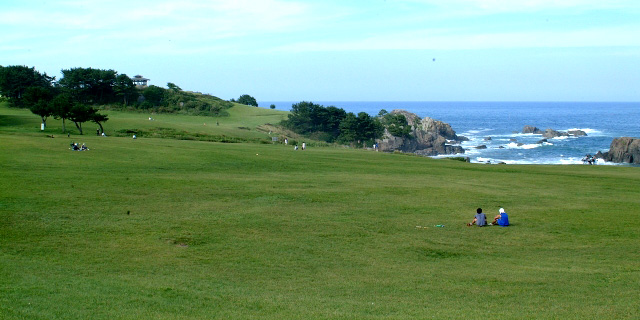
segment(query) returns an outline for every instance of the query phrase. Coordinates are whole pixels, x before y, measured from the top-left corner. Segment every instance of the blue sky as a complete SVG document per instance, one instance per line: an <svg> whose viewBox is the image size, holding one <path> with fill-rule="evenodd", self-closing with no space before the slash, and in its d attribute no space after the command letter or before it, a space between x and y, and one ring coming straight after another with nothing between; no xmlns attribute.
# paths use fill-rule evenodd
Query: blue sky
<svg viewBox="0 0 640 320"><path fill-rule="evenodd" d="M212 0L149 1L7 0L0 2L0 65L26 65L59 78L61 69L80 67L112 69L130 76L141 74L160 87L172 82L187 90L204 92L228 99L247 93L263 101L640 101L640 0L380 0L358 1Z"/></svg>

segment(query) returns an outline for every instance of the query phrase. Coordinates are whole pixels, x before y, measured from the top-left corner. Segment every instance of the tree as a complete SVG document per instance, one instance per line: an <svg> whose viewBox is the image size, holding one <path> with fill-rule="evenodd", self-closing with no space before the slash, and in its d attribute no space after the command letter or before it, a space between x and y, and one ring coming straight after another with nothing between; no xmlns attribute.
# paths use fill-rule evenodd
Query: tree
<svg viewBox="0 0 640 320"><path fill-rule="evenodd" d="M408 137L412 129L409 125L405 115L401 114L387 114L382 117L383 124L386 125L387 129L392 136L403 137Z"/></svg>
<svg viewBox="0 0 640 320"><path fill-rule="evenodd" d="M312 121L313 115L318 108L322 108L322 106L309 102L303 101L292 105L290 113L288 116L287 120L283 121L283 125L287 128L297 133L306 134L314 131L314 126Z"/></svg>
<svg viewBox="0 0 640 320"><path fill-rule="evenodd" d="M65 120L70 117L71 110L74 104L73 97L68 93L61 93L53 98L52 102L53 114L54 118L58 119L62 119L63 125L63 132L66 132Z"/></svg>
<svg viewBox="0 0 640 320"><path fill-rule="evenodd" d="M314 133L314 136L328 142L334 142L340 134L340 124L347 115L343 109L332 106L326 108L320 105L303 101L293 105L287 120L283 121L283 125L296 133L305 134L309 134Z"/></svg>
<svg viewBox="0 0 640 320"><path fill-rule="evenodd" d="M90 121L95 123L99 125L101 133L103 133L104 129L101 123L108 121L108 116L101 114L99 114L97 109L80 103L75 103L71 109L69 113L69 119L73 121L78 129L81 135L83 134L82 124L85 122Z"/></svg>
<svg viewBox="0 0 640 320"><path fill-rule="evenodd" d="M355 143L370 142L380 137L384 130L382 125L377 118L373 118L364 112L360 112L356 117L353 113L348 113L344 119L340 124L340 135L338 140L344 143L354 144Z"/></svg>
<svg viewBox="0 0 640 320"><path fill-rule="evenodd" d="M356 116L351 112L349 112L340 124L339 129L340 127L340 134L337 140L343 143L351 143L358 140L358 120Z"/></svg>
<svg viewBox="0 0 640 320"><path fill-rule="evenodd" d="M24 107L22 99L24 94L29 87L34 87L51 88L55 77L49 77L46 73L42 74L33 67L21 66L8 66L4 67L0 66L0 95L7 97L11 105L17 107Z"/></svg>
<svg viewBox="0 0 640 320"><path fill-rule="evenodd" d="M258 107L258 104L255 98L247 94L243 94L238 98L237 102L241 104Z"/></svg>
<svg viewBox="0 0 640 320"><path fill-rule="evenodd" d="M182 91L182 89L178 86L173 83L169 82L168 81L167 86L170 90L177 91Z"/></svg>
<svg viewBox="0 0 640 320"><path fill-rule="evenodd" d="M276 105L275 104L271 104L270 107L270 109L275 109L276 107Z"/></svg>
<svg viewBox="0 0 640 320"><path fill-rule="evenodd" d="M104 133L104 129L102 125L102 123L108 121L109 119L107 115L102 114L95 112L91 120L93 122L99 125L100 129L100 133Z"/></svg>
<svg viewBox="0 0 640 320"><path fill-rule="evenodd" d="M384 127L381 123L378 118L375 118L364 112L361 112L358 114L360 137L361 140L371 142L376 139L380 138L384 132Z"/></svg>
<svg viewBox="0 0 640 320"><path fill-rule="evenodd" d="M43 127L46 126L46 121L48 117L54 115L54 110L52 105L53 95L53 91L51 88L39 87L30 87L25 90L23 100L24 104L29 107L30 111L35 114L40 116L42 121Z"/></svg>
<svg viewBox="0 0 640 320"><path fill-rule="evenodd" d="M333 140L337 139L340 134L340 124L346 116L348 114L342 109L334 106L330 106L326 108L324 114L323 112L324 117L322 119L322 125L321 129L322 131L330 133L333 139L329 142L333 142Z"/></svg>
<svg viewBox="0 0 640 320"><path fill-rule="evenodd" d="M137 98L139 94L137 89L131 78L124 74L119 74L115 79L114 83L113 90L116 96L122 99L125 106L133 99Z"/></svg>
<svg viewBox="0 0 640 320"><path fill-rule="evenodd" d="M150 103L153 106L157 106L161 105L164 99L165 93L165 89L162 88L154 85L151 85L144 89L142 93L144 97L146 102Z"/></svg>
<svg viewBox="0 0 640 320"><path fill-rule="evenodd" d="M69 111L68 115L68 119L74 122L81 135L83 134L82 125L85 122L89 121L93 119L97 111L93 108L89 106L79 103L75 103Z"/></svg>
<svg viewBox="0 0 640 320"><path fill-rule="evenodd" d="M60 86L68 90L77 101L82 103L89 104L91 103L100 104L116 101L116 96L113 89L116 82L116 72L113 70L105 70L89 68L62 69L63 77L59 82Z"/></svg>

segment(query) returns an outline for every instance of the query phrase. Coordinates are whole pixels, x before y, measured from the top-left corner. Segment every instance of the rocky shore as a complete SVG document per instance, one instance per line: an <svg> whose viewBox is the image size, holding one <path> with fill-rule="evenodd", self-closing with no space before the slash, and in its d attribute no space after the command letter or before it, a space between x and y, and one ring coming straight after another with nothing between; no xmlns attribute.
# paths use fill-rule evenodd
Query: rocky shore
<svg viewBox="0 0 640 320"><path fill-rule="evenodd" d="M422 119L415 114L404 110L392 110L390 114L400 114L404 115L412 129L409 137L399 137L391 135L386 129L382 139L377 140L380 150L388 152L398 151L428 156L444 155L453 154L464 153L464 149L458 145L461 141L466 141L466 138L457 135L450 125L441 121L427 117Z"/></svg>
<svg viewBox="0 0 640 320"><path fill-rule="evenodd" d="M610 150L607 152L598 152L594 157L598 159L604 159L602 160L618 163L640 164L640 138L624 137L620 137L613 140L610 146Z"/></svg>

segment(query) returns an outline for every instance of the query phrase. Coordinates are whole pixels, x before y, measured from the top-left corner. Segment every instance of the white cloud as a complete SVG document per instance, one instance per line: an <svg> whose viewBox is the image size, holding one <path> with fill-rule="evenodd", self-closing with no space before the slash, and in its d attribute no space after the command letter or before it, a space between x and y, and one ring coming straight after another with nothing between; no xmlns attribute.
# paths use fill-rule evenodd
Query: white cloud
<svg viewBox="0 0 640 320"><path fill-rule="evenodd" d="M34 54L63 54L67 52L101 53L117 51L121 54L134 53L178 55L182 54L216 52L251 52L375 50L398 49L481 49L485 48L639 46L640 24L595 26L578 25L563 29L533 26L522 26L516 30L500 20L489 18L477 25L469 25L467 17L512 13L529 13L543 11L572 14L578 11L623 8L625 12L640 12L640 2L628 0L446 0L400 0L377 7L373 4L358 6L352 4L285 0L239 0L127 1L123 0L103 1L47 1L43 7L26 2L25 7L0 9L0 28L10 30L4 38L3 47L15 50L4 54L13 54L17 48L29 49ZM408 11L385 11L401 4L413 4Z"/></svg>
<svg viewBox="0 0 640 320"><path fill-rule="evenodd" d="M121 50L138 52L176 54L230 48L234 42L237 48L249 48L250 40L299 32L320 23L324 17L317 12L327 12L322 7L300 2L277 0L238 0L128 1L123 0L105 1L50 1L38 7L27 0L21 6L4 8L0 3L0 29L11 35L4 40L3 47L34 49L32 54L46 54L65 52L80 52Z"/></svg>
<svg viewBox="0 0 640 320"><path fill-rule="evenodd" d="M625 27L598 28L569 31L531 31L515 32L479 33L462 33L458 30L434 29L385 34L351 41L313 41L296 43L276 48L273 50L287 52L324 51L371 50L463 50L509 48L596 47L640 47L640 26Z"/></svg>
<svg viewBox="0 0 640 320"><path fill-rule="evenodd" d="M606 1L598 0L449 0L445 1L437 0L401 0L410 3L427 5L444 10L451 11L474 12L478 14L507 13L534 12L556 10L581 10L626 9L636 10L640 9L640 2L633 0L610 0Z"/></svg>

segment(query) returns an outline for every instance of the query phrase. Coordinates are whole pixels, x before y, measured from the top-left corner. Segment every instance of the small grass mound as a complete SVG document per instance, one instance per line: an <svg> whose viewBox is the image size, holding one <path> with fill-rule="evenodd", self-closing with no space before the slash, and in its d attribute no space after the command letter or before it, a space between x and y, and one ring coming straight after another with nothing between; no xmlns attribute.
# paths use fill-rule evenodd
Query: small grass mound
<svg viewBox="0 0 640 320"><path fill-rule="evenodd" d="M271 143L267 140L258 138L245 138L203 133L189 132L172 128L156 127L158 128L140 129L122 129L115 131L114 136L119 137L131 137L133 134L140 138L164 138L182 140L190 140L229 143L239 143L243 142L250 143Z"/></svg>

